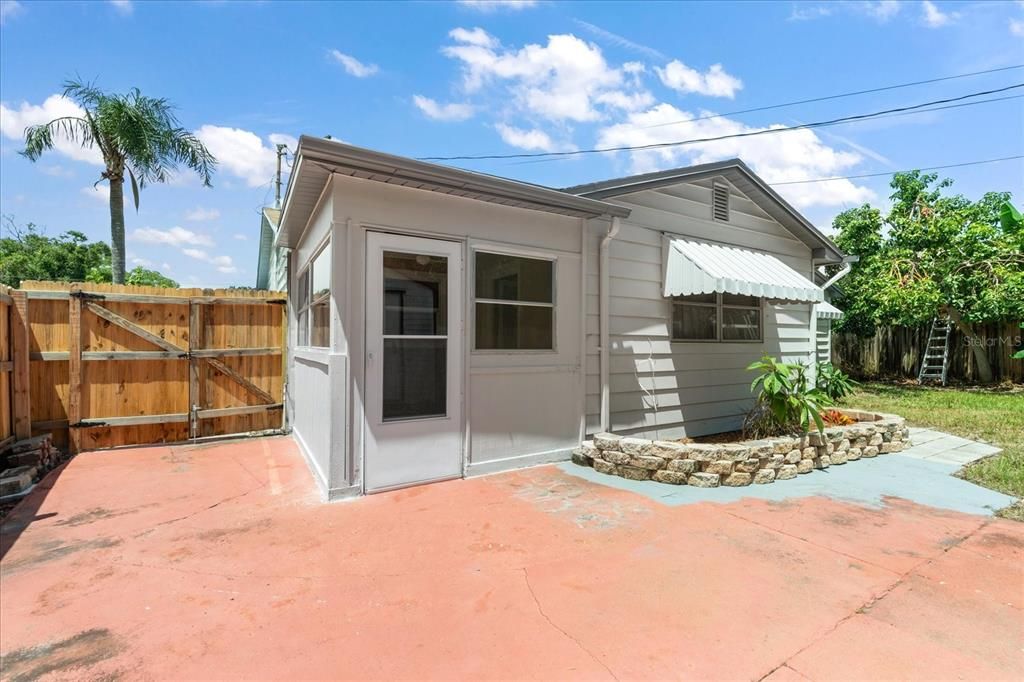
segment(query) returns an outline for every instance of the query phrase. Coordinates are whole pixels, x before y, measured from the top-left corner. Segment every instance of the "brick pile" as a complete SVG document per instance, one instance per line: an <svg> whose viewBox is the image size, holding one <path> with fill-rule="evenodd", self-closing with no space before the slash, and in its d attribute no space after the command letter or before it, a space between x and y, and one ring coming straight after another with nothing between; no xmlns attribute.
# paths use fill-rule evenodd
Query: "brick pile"
<svg viewBox="0 0 1024 682"><path fill-rule="evenodd" d="M25 492L33 483L64 461L66 457L53 443L51 434L43 434L34 437L10 443L0 451L0 498L19 495Z"/></svg>

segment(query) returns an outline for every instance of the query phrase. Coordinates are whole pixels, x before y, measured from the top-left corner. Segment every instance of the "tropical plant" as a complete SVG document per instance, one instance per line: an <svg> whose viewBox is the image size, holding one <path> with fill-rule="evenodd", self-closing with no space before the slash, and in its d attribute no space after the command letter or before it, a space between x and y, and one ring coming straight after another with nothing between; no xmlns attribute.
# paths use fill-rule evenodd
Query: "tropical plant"
<svg viewBox="0 0 1024 682"><path fill-rule="evenodd" d="M1009 193L989 192L976 202L948 192L951 180L938 181L938 176L915 171L895 174L891 182L893 206L887 215L867 205L841 213L835 220L838 245L848 253L860 256L850 275L842 281L841 305L846 315L835 328L863 335L873 335L876 325L889 324L915 326L930 323L935 316L948 316L969 342L982 384L992 382L993 375L985 346L978 335L978 324L1024 319L1024 230L1020 214L1009 202Z"/></svg>
<svg viewBox="0 0 1024 682"><path fill-rule="evenodd" d="M853 392L858 383L836 367L830 362L821 362L816 365L816 386L820 389L834 402L838 402Z"/></svg>
<svg viewBox="0 0 1024 682"><path fill-rule="evenodd" d="M839 411L834 409L829 409L822 412L821 414L823 421L831 425L841 426L850 425L856 422L855 420Z"/></svg>
<svg viewBox="0 0 1024 682"><path fill-rule="evenodd" d="M179 283L157 271L138 266L125 273L123 284L135 286L147 286L167 288L179 288ZM109 283L113 280L109 262L91 270L86 277L86 281L98 283Z"/></svg>
<svg viewBox="0 0 1024 682"><path fill-rule="evenodd" d="M821 416L822 409L832 404L831 398L819 388L812 386L807 374L807 367L800 364L785 363L766 355L746 368L759 373L751 385L751 391L759 390L756 403L744 422L744 433L755 438L770 435L777 435L798 430L805 433L813 426L820 432L824 430L824 422Z"/></svg>
<svg viewBox="0 0 1024 682"><path fill-rule="evenodd" d="M1024 349L1017 351L1012 357L1016 359L1024 359ZM1020 323L1020 329L1024 330L1024 323Z"/></svg>
<svg viewBox="0 0 1024 682"><path fill-rule="evenodd" d="M96 147L102 155L105 168L97 182L108 181L109 187L113 284L123 284L125 272L125 227L123 190L126 172L130 181L135 206L138 211L140 189L153 182L165 182L180 165L197 173L205 186L211 186L211 176L216 164L214 157L193 133L180 126L173 112L173 107L166 99L146 97L136 88L125 94L107 93L88 83L71 80L64 83L64 96L72 100L83 110L81 116L66 116L26 128L24 156L33 161L39 159L44 152L53 149L56 139L62 136L84 147Z"/></svg>

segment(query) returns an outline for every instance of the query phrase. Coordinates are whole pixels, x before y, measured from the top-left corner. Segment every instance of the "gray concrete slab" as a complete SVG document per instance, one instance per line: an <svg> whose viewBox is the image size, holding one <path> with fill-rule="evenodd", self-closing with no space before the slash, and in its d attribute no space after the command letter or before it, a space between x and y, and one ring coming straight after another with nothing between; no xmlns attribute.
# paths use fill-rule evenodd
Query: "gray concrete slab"
<svg viewBox="0 0 1024 682"><path fill-rule="evenodd" d="M1015 498L974 484L953 476L963 465L1000 449L932 430L922 430L910 436L913 442L922 437L924 442L900 453L859 460L802 475L794 479L767 484L733 488L722 487L709 489L663 484L651 481L633 481L599 473L590 468L564 463L558 466L565 472L593 482L638 493L667 505L680 505L708 502L730 503L745 497L780 501L800 497L821 496L878 507L884 505L887 497L903 498L917 503L971 514L988 515L1015 502Z"/></svg>

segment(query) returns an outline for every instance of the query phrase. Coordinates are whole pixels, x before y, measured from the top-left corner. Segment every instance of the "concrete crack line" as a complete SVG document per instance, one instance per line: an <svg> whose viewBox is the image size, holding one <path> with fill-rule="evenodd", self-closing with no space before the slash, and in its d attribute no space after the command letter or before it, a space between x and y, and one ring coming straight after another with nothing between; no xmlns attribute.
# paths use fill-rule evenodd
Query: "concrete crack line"
<svg viewBox="0 0 1024 682"><path fill-rule="evenodd" d="M263 483L255 487L238 494L222 499L204 508L195 511L183 516L156 523L145 531L134 536L138 537L149 534L155 529L161 526L177 523L194 517L202 513L234 500L239 499L259 490L267 485Z"/></svg>
<svg viewBox="0 0 1024 682"><path fill-rule="evenodd" d="M764 529L805 543L814 547L819 548L844 557L896 575L900 575L897 571L877 564L851 554L846 553L832 547L829 547L800 536L778 529L772 527L726 510L725 513L740 520L745 521Z"/></svg>
<svg viewBox="0 0 1024 682"><path fill-rule="evenodd" d="M540 615L547 621L549 625L574 642L580 650L586 654L593 660L604 668L613 679L619 680L612 670L592 652L580 642L580 640L552 621L550 617L545 612L530 582L528 571L525 567L522 567L525 583Z"/></svg>
<svg viewBox="0 0 1024 682"><path fill-rule="evenodd" d="M801 674L799 670L790 663L797 656L833 633L847 621L860 614L864 614L884 599L903 583L916 571L922 567L932 563L979 532L992 522L992 519L985 519L976 528L949 545L943 548L939 554L925 559L917 563L902 574L898 574L898 578L878 595L868 599L850 613L842 617L826 631L792 654L779 664L760 677L759 681L768 677L781 667L786 666Z"/></svg>

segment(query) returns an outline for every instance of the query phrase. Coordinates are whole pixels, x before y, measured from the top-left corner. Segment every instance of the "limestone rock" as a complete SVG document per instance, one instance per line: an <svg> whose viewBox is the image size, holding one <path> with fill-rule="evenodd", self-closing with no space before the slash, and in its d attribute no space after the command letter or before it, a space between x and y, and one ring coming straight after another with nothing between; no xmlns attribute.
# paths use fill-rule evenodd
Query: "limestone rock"
<svg viewBox="0 0 1024 682"><path fill-rule="evenodd" d="M687 479L687 484L691 486L706 488L718 487L720 482L720 478L717 474L697 472L689 475Z"/></svg>
<svg viewBox="0 0 1024 682"><path fill-rule="evenodd" d="M601 454L601 458L614 464L628 464L630 460L630 455L616 450L604 450Z"/></svg>
<svg viewBox="0 0 1024 682"><path fill-rule="evenodd" d="M695 472L697 468L697 462L692 459L676 459L669 462L668 463L666 468L670 471L687 474Z"/></svg>
<svg viewBox="0 0 1024 682"><path fill-rule="evenodd" d="M651 480L653 471L647 469L643 469L631 466L627 466L623 465L618 467L618 474L623 478L630 480Z"/></svg>
<svg viewBox="0 0 1024 682"><path fill-rule="evenodd" d="M736 487L749 485L752 480L752 474L750 473L737 471L722 478L720 483L724 486Z"/></svg>
<svg viewBox="0 0 1024 682"><path fill-rule="evenodd" d="M687 483L688 473L666 470L659 470L659 471L654 472L652 479L655 481L668 484L679 485L684 485Z"/></svg>
<svg viewBox="0 0 1024 682"><path fill-rule="evenodd" d="M776 475L776 480L785 480L795 478L798 473L798 468L796 464L786 464L779 468Z"/></svg>
<svg viewBox="0 0 1024 682"><path fill-rule="evenodd" d="M617 449L629 455L645 455L646 451L653 443L649 440L630 437L625 437L620 440Z"/></svg>
<svg viewBox="0 0 1024 682"><path fill-rule="evenodd" d="M799 474L805 474L811 472L814 468L814 463L813 459L802 459L797 465L797 470Z"/></svg>
<svg viewBox="0 0 1024 682"><path fill-rule="evenodd" d="M772 483L776 477L776 471L773 469L761 469L754 474L753 482L756 484L765 484Z"/></svg>
<svg viewBox="0 0 1024 682"><path fill-rule="evenodd" d="M617 473L617 468L614 464L598 458L594 458L592 461L592 465L595 471L603 474L616 475Z"/></svg>
<svg viewBox="0 0 1024 682"><path fill-rule="evenodd" d="M726 460L717 461L706 463L703 468L703 472L727 476L732 473L734 465L732 461Z"/></svg>
<svg viewBox="0 0 1024 682"><path fill-rule="evenodd" d="M622 440L622 437L611 433L598 433L593 437L593 442L596 447L601 450L618 450L618 441Z"/></svg>
<svg viewBox="0 0 1024 682"><path fill-rule="evenodd" d="M629 457L629 465L634 467L651 470L657 470L663 468L665 465L665 460L660 457L643 455Z"/></svg>

